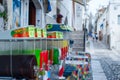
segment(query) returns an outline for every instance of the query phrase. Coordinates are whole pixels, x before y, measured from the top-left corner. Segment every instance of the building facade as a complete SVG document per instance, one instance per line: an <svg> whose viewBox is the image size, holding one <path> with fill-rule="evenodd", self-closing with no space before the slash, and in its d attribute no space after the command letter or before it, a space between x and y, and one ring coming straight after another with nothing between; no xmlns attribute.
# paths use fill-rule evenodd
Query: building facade
<svg viewBox="0 0 120 80"><path fill-rule="evenodd" d="M73 0L5 0L1 0L1 3L5 3L6 1L7 7L7 19L8 17L7 21L6 30L12 29L15 28L24 27L29 25L33 25L37 27L44 28L46 24L59 24L56 22L56 18L59 11L62 16L63 16L61 24L64 24L72 27L76 30L83 30L83 24L85 23L84 20L85 9L83 3L79 3L79 2ZM49 5L48 2L48 1L49 1Z"/></svg>
<svg viewBox="0 0 120 80"><path fill-rule="evenodd" d="M108 16L109 14L108 19L108 24L110 35L110 42L111 44L110 43L110 48L114 48L119 50L120 46L119 47L120 43L120 36L119 38L120 32L120 1L118 0L114 0L110 2L108 10Z"/></svg>
<svg viewBox="0 0 120 80"><path fill-rule="evenodd" d="M108 6L102 13L100 11L98 15L97 26L97 32L102 31L103 36L103 40L102 41L106 43L106 45L107 43L110 49L115 49L119 50L120 46L120 36L119 38L120 32L120 11L119 13L120 9L120 1L118 0L113 0L112 2L111 0Z"/></svg>

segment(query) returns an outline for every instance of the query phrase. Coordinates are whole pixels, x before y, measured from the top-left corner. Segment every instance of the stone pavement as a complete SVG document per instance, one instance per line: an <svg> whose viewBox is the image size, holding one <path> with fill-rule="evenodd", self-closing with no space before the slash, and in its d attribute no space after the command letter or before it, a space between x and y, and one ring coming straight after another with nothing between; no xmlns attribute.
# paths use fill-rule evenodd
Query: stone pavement
<svg viewBox="0 0 120 80"><path fill-rule="evenodd" d="M93 80L107 80L103 70L99 61L97 60L92 60L92 68L93 74L92 72L93 76Z"/></svg>
<svg viewBox="0 0 120 80"><path fill-rule="evenodd" d="M91 45L87 46L87 51L91 52L92 60L92 64L93 76L93 80L120 80L120 56L118 52L114 50L109 50L108 47L101 42L99 41L95 42L97 41L93 41L91 40L93 39L89 40L90 44Z"/></svg>
<svg viewBox="0 0 120 80"><path fill-rule="evenodd" d="M91 53L92 60L91 65L92 63L92 68L93 80L107 80L107 79L101 65L97 55L95 52L96 51L96 47L97 47L99 46L95 46L92 40L89 40L90 44L89 42L89 47L88 45L86 50Z"/></svg>

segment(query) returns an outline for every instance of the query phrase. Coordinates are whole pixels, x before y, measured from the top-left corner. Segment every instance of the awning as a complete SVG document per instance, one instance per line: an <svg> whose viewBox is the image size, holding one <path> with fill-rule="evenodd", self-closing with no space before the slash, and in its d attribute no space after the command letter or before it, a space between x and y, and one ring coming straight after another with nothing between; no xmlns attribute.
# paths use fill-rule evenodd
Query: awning
<svg viewBox="0 0 120 80"><path fill-rule="evenodd" d="M73 28L69 26L67 26L63 24L47 24L46 28L48 32L49 31L73 31Z"/></svg>
<svg viewBox="0 0 120 80"><path fill-rule="evenodd" d="M85 0L74 0L72 1L76 2L80 4L84 4L84 2ZM91 0L86 0L86 3L87 3Z"/></svg>

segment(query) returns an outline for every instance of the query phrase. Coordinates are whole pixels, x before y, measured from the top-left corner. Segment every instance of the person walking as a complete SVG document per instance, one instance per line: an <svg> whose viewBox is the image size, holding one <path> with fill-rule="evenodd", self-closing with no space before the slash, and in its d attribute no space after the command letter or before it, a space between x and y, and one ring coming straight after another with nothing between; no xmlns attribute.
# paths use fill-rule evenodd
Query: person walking
<svg viewBox="0 0 120 80"><path fill-rule="evenodd" d="M92 31L92 36L94 42L95 36L94 31L93 33Z"/></svg>
<svg viewBox="0 0 120 80"><path fill-rule="evenodd" d="M98 35L99 34L95 33L95 38L97 42L98 39Z"/></svg>

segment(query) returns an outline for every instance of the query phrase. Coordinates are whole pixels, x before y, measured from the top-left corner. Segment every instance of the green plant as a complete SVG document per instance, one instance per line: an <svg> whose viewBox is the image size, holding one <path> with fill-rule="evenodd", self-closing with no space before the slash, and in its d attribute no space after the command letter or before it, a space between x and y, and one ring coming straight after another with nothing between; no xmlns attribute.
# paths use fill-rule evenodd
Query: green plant
<svg viewBox="0 0 120 80"><path fill-rule="evenodd" d="M7 12L5 11L0 13L0 17L4 17L3 18L6 22L7 18Z"/></svg>

